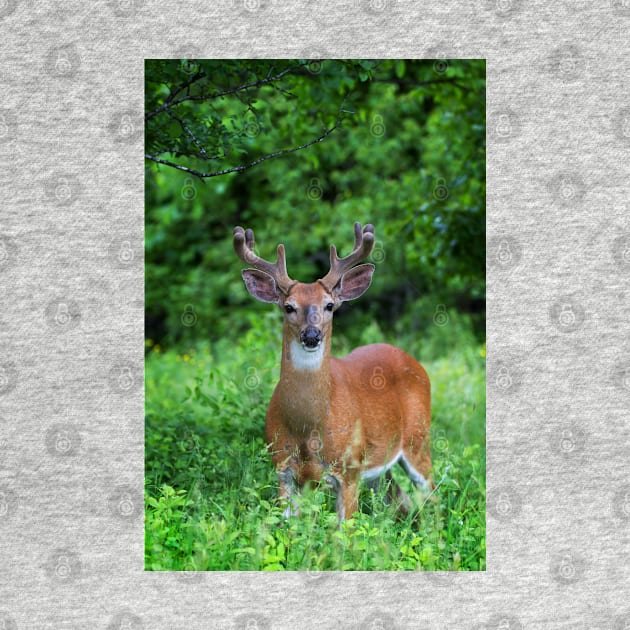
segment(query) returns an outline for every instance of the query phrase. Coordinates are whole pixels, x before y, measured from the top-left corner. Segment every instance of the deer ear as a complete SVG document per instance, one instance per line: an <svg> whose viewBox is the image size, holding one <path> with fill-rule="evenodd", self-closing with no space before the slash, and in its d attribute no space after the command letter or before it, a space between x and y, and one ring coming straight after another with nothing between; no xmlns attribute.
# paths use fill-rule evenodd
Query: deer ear
<svg viewBox="0 0 630 630"><path fill-rule="evenodd" d="M375 267L371 264L362 264L347 271L342 277L340 281L334 290L337 298L341 301L345 301L355 299L359 297L369 288Z"/></svg>
<svg viewBox="0 0 630 630"><path fill-rule="evenodd" d="M279 291L275 282L272 276L262 271L251 269L242 270L242 276L247 289L250 294L257 299L264 302L278 303L279 299Z"/></svg>

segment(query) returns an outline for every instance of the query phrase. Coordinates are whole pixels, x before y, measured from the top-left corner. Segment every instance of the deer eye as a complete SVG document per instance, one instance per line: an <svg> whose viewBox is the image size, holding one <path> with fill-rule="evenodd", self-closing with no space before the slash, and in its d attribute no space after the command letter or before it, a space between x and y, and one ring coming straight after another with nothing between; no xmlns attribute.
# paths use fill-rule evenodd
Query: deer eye
<svg viewBox="0 0 630 630"><path fill-rule="evenodd" d="M286 304L284 308L285 312L287 313L291 313L295 312L296 309L291 305L290 304Z"/></svg>
<svg viewBox="0 0 630 630"><path fill-rule="evenodd" d="M332 303L328 303L325 308L326 308L327 311L332 311L334 307L334 304Z"/></svg>

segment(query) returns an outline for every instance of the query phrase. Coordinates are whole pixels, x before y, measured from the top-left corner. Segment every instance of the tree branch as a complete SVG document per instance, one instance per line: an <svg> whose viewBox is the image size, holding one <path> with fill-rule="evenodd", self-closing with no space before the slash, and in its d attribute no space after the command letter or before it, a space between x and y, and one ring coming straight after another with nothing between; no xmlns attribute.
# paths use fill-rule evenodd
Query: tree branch
<svg viewBox="0 0 630 630"><path fill-rule="evenodd" d="M267 77L246 83L234 88L212 94L190 95L184 96L178 99L168 99L161 105L146 114L145 115L145 121L168 109L186 101L197 101L210 100L234 94L241 91L256 87L260 87L278 80L287 74L294 71L295 67L289 67L282 71L276 75ZM172 97L179 93L194 81L189 81L172 93Z"/></svg>
<svg viewBox="0 0 630 630"><path fill-rule="evenodd" d="M200 155L203 159L209 159L205 148L201 144L186 124L178 117L170 111L167 111L167 115L178 123L191 140L194 145L199 149Z"/></svg>
<svg viewBox="0 0 630 630"><path fill-rule="evenodd" d="M170 93L165 102L165 104L171 104L174 98L181 92L197 81L206 76L202 71L196 73L176 89Z"/></svg>
<svg viewBox="0 0 630 630"><path fill-rule="evenodd" d="M341 116L339 116L332 127L326 129L319 137L299 146L288 149L283 149L258 158L249 163L216 171L204 173L198 170L156 157L158 155L145 154L145 158L160 164L166 165L203 179L244 171L249 169L267 160L301 150L323 141L328 136L340 126L341 122Z"/></svg>

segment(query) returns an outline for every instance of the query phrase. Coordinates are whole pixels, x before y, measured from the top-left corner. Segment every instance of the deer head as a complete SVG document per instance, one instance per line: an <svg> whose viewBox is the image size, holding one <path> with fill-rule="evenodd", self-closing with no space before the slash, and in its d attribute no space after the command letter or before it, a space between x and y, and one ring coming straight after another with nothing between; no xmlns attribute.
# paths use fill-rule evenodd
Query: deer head
<svg viewBox="0 0 630 630"><path fill-rule="evenodd" d="M260 301L277 304L284 313L285 329L290 335L292 341L307 353L321 352L326 341L330 339L333 314L343 302L360 297L370 286L374 265L370 264L355 265L368 256L374 245L374 228L370 223L362 229L359 222L354 224L355 240L353 251L343 259L338 257L335 245L330 246L330 269L324 277L313 283L302 283L291 279L287 273L284 245L278 245L276 262L272 263L257 256L254 251L255 243L253 230L234 227L233 244L238 256L254 268L242 271L243 280L250 294Z"/></svg>

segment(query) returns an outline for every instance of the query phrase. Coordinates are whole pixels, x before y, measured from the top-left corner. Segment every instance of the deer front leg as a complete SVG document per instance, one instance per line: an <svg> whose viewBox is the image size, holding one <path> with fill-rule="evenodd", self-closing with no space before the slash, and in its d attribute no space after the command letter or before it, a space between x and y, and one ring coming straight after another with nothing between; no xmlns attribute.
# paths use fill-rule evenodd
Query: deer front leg
<svg viewBox="0 0 630 630"><path fill-rule="evenodd" d="M279 482L279 496L281 505L286 506L282 516L286 518L299 515L299 511L295 503L294 498L297 491L297 484L295 474L292 468L288 467L277 471Z"/></svg>
<svg viewBox="0 0 630 630"><path fill-rule="evenodd" d="M354 480L349 482L344 480L341 484L341 490L338 495L337 506L337 510L340 521L346 518L351 518L354 513L358 510L358 492L357 481Z"/></svg>
<svg viewBox="0 0 630 630"><path fill-rule="evenodd" d="M340 522L347 518L351 518L358 508L358 494L357 481L353 479L348 481L337 477L333 475L326 475L326 483L333 489L336 494L336 508L338 516Z"/></svg>

